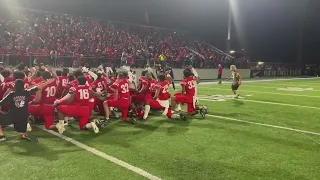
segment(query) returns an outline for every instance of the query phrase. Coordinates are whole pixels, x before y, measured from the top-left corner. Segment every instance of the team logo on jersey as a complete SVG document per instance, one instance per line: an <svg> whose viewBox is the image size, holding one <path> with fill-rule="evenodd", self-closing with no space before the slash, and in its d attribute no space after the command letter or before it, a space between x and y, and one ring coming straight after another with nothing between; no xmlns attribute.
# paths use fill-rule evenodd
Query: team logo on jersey
<svg viewBox="0 0 320 180"><path fill-rule="evenodd" d="M15 106L18 108L21 108L25 106L26 97L24 96L17 96L13 98L15 102Z"/></svg>
<svg viewBox="0 0 320 180"><path fill-rule="evenodd" d="M315 89L311 88L306 88L292 87L288 87L284 88L277 88L277 90L286 91L301 91L299 92L304 91L312 91Z"/></svg>

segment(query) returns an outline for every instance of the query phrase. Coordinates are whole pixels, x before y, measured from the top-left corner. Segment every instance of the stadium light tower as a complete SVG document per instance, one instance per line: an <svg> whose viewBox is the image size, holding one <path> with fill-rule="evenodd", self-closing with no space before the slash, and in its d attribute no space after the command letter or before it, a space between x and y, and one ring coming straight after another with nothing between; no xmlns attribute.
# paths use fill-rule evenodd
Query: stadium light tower
<svg viewBox="0 0 320 180"><path fill-rule="evenodd" d="M232 0L229 0L228 11L229 9L228 18L228 27L227 38L226 51L229 52L231 48L231 41L230 43L231 39L231 27L232 17L231 6Z"/></svg>

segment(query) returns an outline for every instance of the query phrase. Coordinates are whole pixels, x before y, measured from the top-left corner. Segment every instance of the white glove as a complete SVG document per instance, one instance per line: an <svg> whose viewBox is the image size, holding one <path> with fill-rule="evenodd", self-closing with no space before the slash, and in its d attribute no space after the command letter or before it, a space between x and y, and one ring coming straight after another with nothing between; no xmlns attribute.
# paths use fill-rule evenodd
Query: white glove
<svg viewBox="0 0 320 180"><path fill-rule="evenodd" d="M197 72L193 67L191 70L191 71L197 78L199 76Z"/></svg>
<svg viewBox="0 0 320 180"><path fill-rule="evenodd" d="M97 67L99 68L97 69L103 69L103 66L101 65Z"/></svg>
<svg viewBox="0 0 320 180"><path fill-rule="evenodd" d="M83 73L87 73L89 71L88 68L84 67L82 67L82 71Z"/></svg>
<svg viewBox="0 0 320 180"><path fill-rule="evenodd" d="M113 71L111 67L106 67L106 73L109 74L109 72L113 73Z"/></svg>

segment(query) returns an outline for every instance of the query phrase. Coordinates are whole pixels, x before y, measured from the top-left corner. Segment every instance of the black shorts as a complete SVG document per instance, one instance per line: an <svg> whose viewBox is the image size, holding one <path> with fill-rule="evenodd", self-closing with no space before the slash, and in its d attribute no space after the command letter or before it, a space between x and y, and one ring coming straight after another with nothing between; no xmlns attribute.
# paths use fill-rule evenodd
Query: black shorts
<svg viewBox="0 0 320 180"><path fill-rule="evenodd" d="M20 133L25 133L27 129L27 117L21 118L20 119L13 117L10 113L10 112L7 114L3 114L5 113L0 112L0 125L9 125L13 124L14 126L14 130Z"/></svg>
<svg viewBox="0 0 320 180"><path fill-rule="evenodd" d="M232 84L231 88L233 89L231 90L238 90L239 86L239 84L234 85L236 84Z"/></svg>
<svg viewBox="0 0 320 180"><path fill-rule="evenodd" d="M222 75L220 74L218 74L218 79L221 79L222 77Z"/></svg>

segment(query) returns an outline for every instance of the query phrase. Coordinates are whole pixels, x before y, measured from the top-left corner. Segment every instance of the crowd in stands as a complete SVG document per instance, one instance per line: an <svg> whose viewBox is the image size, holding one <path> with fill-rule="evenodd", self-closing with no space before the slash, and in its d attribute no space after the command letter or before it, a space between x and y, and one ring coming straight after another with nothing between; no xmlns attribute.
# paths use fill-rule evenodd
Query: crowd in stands
<svg viewBox="0 0 320 180"><path fill-rule="evenodd" d="M3 61L8 60L11 65L23 60L28 62L32 59L56 66L96 66L103 63L116 67L126 63L133 67L143 67L147 64L151 65L162 60L176 68L182 67L185 61L192 61L194 67L201 68L215 68L219 63L226 67L232 64L236 64L240 67L246 64L247 60L239 58L233 58L222 52L217 51L210 45L182 32L175 32L171 30L121 23L102 21L69 15L51 14L40 12L33 12L27 11L15 16L15 19L4 19L0 20L0 29L1 33L0 46L0 54L7 54L1 57ZM160 60L162 54L164 58Z"/></svg>

